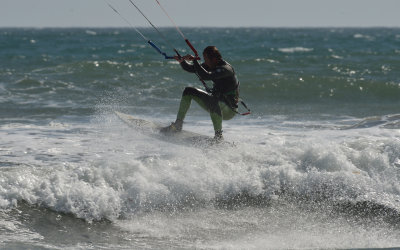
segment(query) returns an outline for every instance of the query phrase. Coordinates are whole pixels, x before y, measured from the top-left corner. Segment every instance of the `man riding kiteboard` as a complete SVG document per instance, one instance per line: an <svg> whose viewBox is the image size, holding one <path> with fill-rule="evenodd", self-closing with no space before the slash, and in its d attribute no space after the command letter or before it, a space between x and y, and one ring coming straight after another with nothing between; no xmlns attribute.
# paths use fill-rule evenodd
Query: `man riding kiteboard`
<svg viewBox="0 0 400 250"><path fill-rule="evenodd" d="M182 57L178 56L174 57L180 64L183 69L188 72L197 74L201 80L211 80L214 88L210 89L205 85L207 91L192 87L186 87L183 92L176 120L168 126L161 129L161 132L167 133L170 132L178 132L182 130L182 126L187 112L190 107L192 100L196 101L202 108L209 112L214 128L216 140L222 140L222 120L231 120L237 113L239 97L239 90L238 92L239 83L234 70L230 64L223 60L221 54L215 46L209 46L203 50L204 63L200 64L195 56L187 55ZM190 64L186 61L192 61L194 64Z"/></svg>

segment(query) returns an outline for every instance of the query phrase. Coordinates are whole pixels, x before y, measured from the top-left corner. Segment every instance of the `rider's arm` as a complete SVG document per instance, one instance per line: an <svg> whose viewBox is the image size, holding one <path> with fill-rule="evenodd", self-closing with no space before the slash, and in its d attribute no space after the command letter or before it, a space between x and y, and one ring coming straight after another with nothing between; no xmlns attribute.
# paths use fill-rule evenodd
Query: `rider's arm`
<svg viewBox="0 0 400 250"><path fill-rule="evenodd" d="M186 71L191 73L195 73L195 69L194 65L192 65L188 63L184 60L180 63L180 64L182 68Z"/></svg>
<svg viewBox="0 0 400 250"><path fill-rule="evenodd" d="M195 67L194 68L200 77L204 80L214 80L230 76L234 75L232 74L234 73L225 67L218 67L214 70L208 71L201 65L195 59L193 66Z"/></svg>

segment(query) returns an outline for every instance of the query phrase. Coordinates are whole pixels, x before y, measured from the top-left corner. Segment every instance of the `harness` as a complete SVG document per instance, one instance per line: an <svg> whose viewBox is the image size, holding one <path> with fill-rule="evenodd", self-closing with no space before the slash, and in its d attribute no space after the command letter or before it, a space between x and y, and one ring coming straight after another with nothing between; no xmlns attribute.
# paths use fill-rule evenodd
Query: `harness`
<svg viewBox="0 0 400 250"><path fill-rule="evenodd" d="M244 102L239 96L239 91L240 83L238 80L234 90L229 91L224 93L221 93L216 91L212 91L211 94L216 97L222 101L234 112L240 115L247 115L251 114L251 111ZM247 110L247 112L241 113L237 111L239 102L241 103L243 107ZM229 63L225 62L227 64L232 68L234 74L235 74L235 70L234 69ZM233 103L229 100L234 100L234 103Z"/></svg>
<svg viewBox="0 0 400 250"><path fill-rule="evenodd" d="M247 115L251 114L251 111L244 102L239 96L239 91L240 83L239 81L234 90L224 93L219 93L215 91L210 93L214 96L215 96L222 101L234 112L240 115ZM247 110L247 112L241 113L237 111L239 102L241 103L243 107ZM234 101L234 103L231 102L232 98Z"/></svg>

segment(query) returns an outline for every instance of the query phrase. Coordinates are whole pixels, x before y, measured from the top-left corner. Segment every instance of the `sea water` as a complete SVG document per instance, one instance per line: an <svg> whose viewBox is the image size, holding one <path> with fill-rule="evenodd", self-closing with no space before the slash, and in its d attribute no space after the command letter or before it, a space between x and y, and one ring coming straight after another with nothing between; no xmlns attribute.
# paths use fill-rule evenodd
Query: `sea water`
<svg viewBox="0 0 400 250"><path fill-rule="evenodd" d="M291 249L385 248L400 247L400 29L377 29L335 28L313 29L231 28L184 28L183 32L200 52L208 45L218 46L225 60L233 65L240 81L240 95L252 111L250 116L238 116L223 123L225 140L236 143L234 147L218 146L195 147L170 143L146 136L124 124L114 115L114 111L129 113L141 118L167 124L174 121L183 89L187 86L202 87L195 75L184 72L176 61L164 59L131 29L84 29L0 29L0 247L18 249L141 249L145 248L214 249ZM184 129L213 136L212 124L207 113L193 102L185 121ZM171 43L183 54L192 53L173 28L161 29L168 43L151 29L141 29L163 50L172 55Z"/></svg>

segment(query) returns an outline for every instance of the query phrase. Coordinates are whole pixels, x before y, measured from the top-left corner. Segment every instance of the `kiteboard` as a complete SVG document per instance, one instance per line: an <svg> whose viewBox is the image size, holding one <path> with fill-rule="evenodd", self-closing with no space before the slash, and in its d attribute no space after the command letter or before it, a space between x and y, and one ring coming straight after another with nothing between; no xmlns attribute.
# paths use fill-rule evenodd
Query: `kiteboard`
<svg viewBox="0 0 400 250"><path fill-rule="evenodd" d="M136 130L145 135L165 141L173 143L184 144L188 144L196 146L211 145L217 144L220 145L227 145L225 144L234 145L230 143L225 141L217 141L212 137L189 131L184 130L177 132L160 132L161 128L166 127L159 123L139 118L132 115L127 114L115 111L116 116L130 127Z"/></svg>

